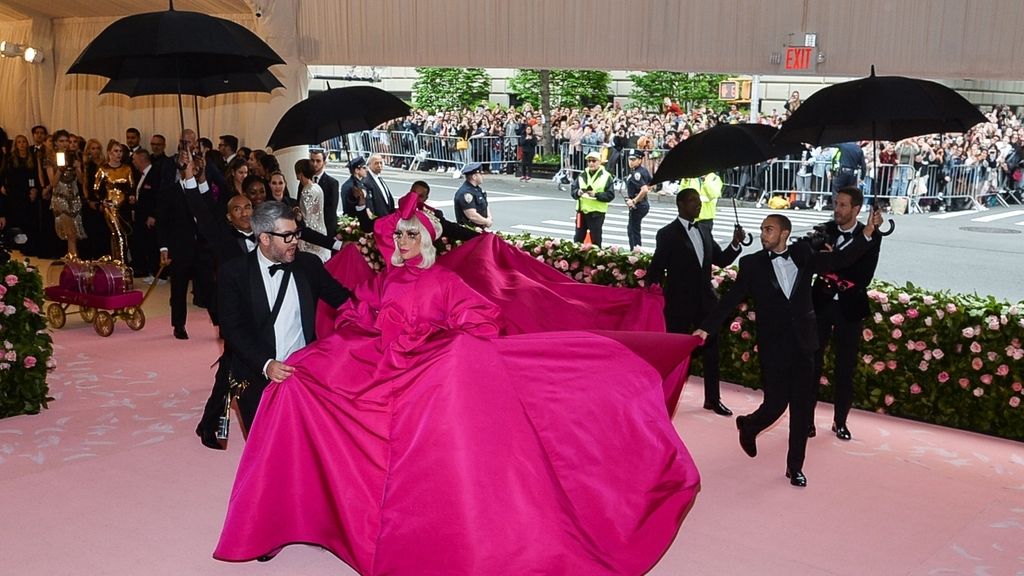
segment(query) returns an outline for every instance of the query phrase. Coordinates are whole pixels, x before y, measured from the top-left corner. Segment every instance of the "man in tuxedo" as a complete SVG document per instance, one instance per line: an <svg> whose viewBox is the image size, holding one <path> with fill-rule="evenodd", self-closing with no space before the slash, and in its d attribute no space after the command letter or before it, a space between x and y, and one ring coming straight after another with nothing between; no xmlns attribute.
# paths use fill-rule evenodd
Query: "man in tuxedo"
<svg viewBox="0 0 1024 576"><path fill-rule="evenodd" d="M163 178L156 166L151 161L150 152L141 148L132 155L132 165L140 174L136 189L134 209L133 233L130 238L131 244L132 264L134 276L151 280L157 270L158 252L156 225Z"/></svg>
<svg viewBox="0 0 1024 576"><path fill-rule="evenodd" d="M852 437L847 422L853 399L853 379L863 327L863 320L869 313L869 304L866 292L874 274L880 254L881 234L875 230L875 240L867 252L851 263L828 274L818 276L813 286L812 295L817 322L819 345L815 360L815 382L819 382L823 372L825 347L833 339L834 379L835 404L832 430L840 440L849 441ZM825 225L826 242L840 251L848 249L854 236L862 233L864 226L857 219L863 204L863 194L859 187L851 186L838 189L834 206L834 219ZM808 436L815 436L813 417L817 394L812 405L812 420Z"/></svg>
<svg viewBox="0 0 1024 576"><path fill-rule="evenodd" d="M747 456L756 457L756 436L776 421L789 406L790 422L786 476L794 486L803 487L807 482L803 469L814 388L814 355L818 347L817 326L811 296L812 276L849 265L870 248L875 227L881 222L881 214L875 211L860 234L855 235L848 249L832 251L830 245L817 252L808 241L787 245L792 228L789 219L779 214L768 215L761 224L762 250L742 258L735 283L693 334L704 339L718 332L727 316L745 299L751 298L756 312L757 343L764 393L763 403L753 413L736 418L740 444Z"/></svg>
<svg viewBox="0 0 1024 576"><path fill-rule="evenodd" d="M163 183L168 185L174 181L176 171L175 166L174 157L166 155L166 138L160 134L155 134L150 139L150 155L154 170L161 175Z"/></svg>
<svg viewBox="0 0 1024 576"><path fill-rule="evenodd" d="M131 127L126 130L125 137L125 144L128 148L129 152L132 154L141 149L141 133L137 128Z"/></svg>
<svg viewBox="0 0 1024 576"><path fill-rule="evenodd" d="M218 150L220 157L218 158L217 167L221 174L226 173L227 166L236 156L239 145L239 141L237 137L233 135L223 135L219 137Z"/></svg>
<svg viewBox="0 0 1024 576"><path fill-rule="evenodd" d="M337 231L338 210L340 195L340 183L326 172L326 152L321 149L312 149L310 153L310 159L314 171L313 182L319 185L323 192L324 198L324 217L328 234L332 235Z"/></svg>
<svg viewBox="0 0 1024 576"><path fill-rule="evenodd" d="M732 244L723 251L709 233L695 223L702 206L699 192L691 187L679 192L675 198L679 217L657 232L655 252L647 271L649 285L662 284L665 300L664 315L668 332L687 334L692 332L714 307L718 300L711 282L711 264L723 267L730 265L739 255L745 232L741 227L735 230ZM706 340L702 351L704 378L704 408L723 416L731 416L732 412L721 402L719 374L719 349L717 337L711 336Z"/></svg>
<svg viewBox="0 0 1024 576"><path fill-rule="evenodd" d="M238 400L244 430L248 431L252 426L263 390L270 381L280 382L293 373L294 368L285 362L291 354L316 339L314 322L316 302L321 300L334 307L338 307L349 298L349 291L330 276L317 256L297 250L300 231L291 208L281 202L264 202L254 210L251 220L253 232L257 239L257 248L247 255L227 262L220 269L218 281L221 334L232 357L230 368L232 378L245 386Z"/></svg>
<svg viewBox="0 0 1024 576"><path fill-rule="evenodd" d="M384 163L381 155L375 154L370 156L367 162L369 172L363 181L363 188L367 195L366 204L371 213L371 218L378 218L389 214L395 211L396 207L394 198L387 184L381 176Z"/></svg>

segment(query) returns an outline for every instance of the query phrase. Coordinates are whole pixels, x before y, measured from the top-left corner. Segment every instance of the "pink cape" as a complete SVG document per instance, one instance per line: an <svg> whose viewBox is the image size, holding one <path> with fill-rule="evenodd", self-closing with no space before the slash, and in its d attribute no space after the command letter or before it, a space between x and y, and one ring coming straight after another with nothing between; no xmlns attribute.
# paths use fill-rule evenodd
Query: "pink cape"
<svg viewBox="0 0 1024 576"><path fill-rule="evenodd" d="M671 543L699 487L699 475L666 410L666 399L678 396L696 338L636 330L650 327L655 296L642 291L583 286L525 263L537 261L486 234L444 256L430 269L403 267L370 279L356 289L357 300L339 308L334 330L287 360L298 369L291 379L267 387L240 463L216 558L236 562L273 554L292 542L326 547L362 574L640 574L650 569ZM350 281L359 264L343 252L329 265Z"/></svg>

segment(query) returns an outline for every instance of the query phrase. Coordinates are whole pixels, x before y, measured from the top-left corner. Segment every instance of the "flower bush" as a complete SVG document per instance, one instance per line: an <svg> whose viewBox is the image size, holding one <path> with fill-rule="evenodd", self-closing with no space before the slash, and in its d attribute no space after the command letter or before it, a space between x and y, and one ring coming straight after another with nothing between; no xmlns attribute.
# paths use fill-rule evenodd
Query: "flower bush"
<svg viewBox="0 0 1024 576"><path fill-rule="evenodd" d="M911 284L900 286L875 280L868 293L872 312L865 320L854 383L854 407L1024 441L1024 314L1024 303L1014 304L992 298L922 290ZM523 234L503 235L507 241L579 282L622 287L643 287L650 254L619 249L582 245L569 241ZM746 302L738 307L722 329L720 340L722 378L752 388L761 388L756 344L756 311ZM360 243L368 260L379 269L383 266L370 238L348 223L342 229L344 239ZM736 268L714 269L712 284L723 293L736 278ZM829 350L819 397L828 401L834 396L829 376L835 372ZM699 355L694 358L693 371L700 374Z"/></svg>
<svg viewBox="0 0 1024 576"><path fill-rule="evenodd" d="M41 275L34 269L12 260L0 265L0 418L14 415L37 413L47 406L48 397L47 374L55 365L52 355L52 340L46 328L42 308L44 300Z"/></svg>

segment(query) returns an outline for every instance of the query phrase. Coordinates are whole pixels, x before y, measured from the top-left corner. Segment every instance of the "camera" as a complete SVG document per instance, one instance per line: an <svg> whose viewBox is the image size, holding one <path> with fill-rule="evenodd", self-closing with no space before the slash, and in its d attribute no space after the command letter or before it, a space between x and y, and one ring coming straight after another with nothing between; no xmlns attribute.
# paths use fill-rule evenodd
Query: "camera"
<svg viewBox="0 0 1024 576"><path fill-rule="evenodd" d="M828 242L829 238L829 225L835 226L834 220L814 225L811 230L807 232L804 236L797 239L796 242L807 242L813 250L818 251L822 249Z"/></svg>

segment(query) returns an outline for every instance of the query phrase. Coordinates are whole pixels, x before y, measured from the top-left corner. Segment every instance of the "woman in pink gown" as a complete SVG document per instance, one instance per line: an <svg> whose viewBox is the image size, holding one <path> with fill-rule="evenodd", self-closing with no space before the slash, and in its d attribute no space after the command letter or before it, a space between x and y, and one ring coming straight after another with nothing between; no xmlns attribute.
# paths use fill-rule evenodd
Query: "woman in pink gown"
<svg viewBox="0 0 1024 576"><path fill-rule="evenodd" d="M686 360L666 362L665 358L687 359L696 339L686 336L647 333L570 331L505 334L503 312L450 269L435 265L432 242L441 226L406 196L396 217L394 266L356 289L354 299L339 309L334 331L286 360L297 369L292 377L266 388L238 470L216 558L234 562L273 556L290 543L324 546L362 574L640 574L651 569L671 543L699 485L698 472L670 420L665 396L677 396Z"/></svg>

